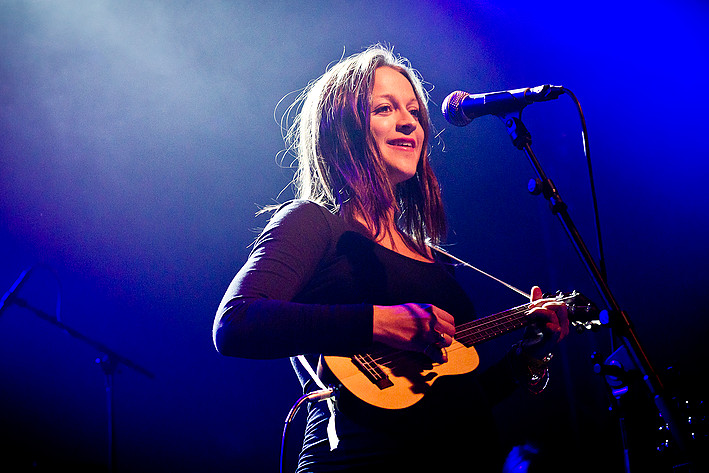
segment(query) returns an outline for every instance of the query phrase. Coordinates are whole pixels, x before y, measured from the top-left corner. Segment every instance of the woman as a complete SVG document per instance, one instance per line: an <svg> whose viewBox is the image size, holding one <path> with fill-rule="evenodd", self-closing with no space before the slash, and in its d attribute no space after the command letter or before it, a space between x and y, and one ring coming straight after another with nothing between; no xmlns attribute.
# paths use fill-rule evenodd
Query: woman
<svg viewBox="0 0 709 473"><path fill-rule="evenodd" d="M453 277L451 267L434 248L443 240L446 225L438 184L429 163L430 124L426 94L416 73L400 58L381 46L375 46L339 62L306 89L299 100L302 104L286 139L298 156L297 199L280 207L256 242L248 260L231 283L218 310L213 331L215 345L221 354L249 358L277 358L302 354L352 355L370 350L376 344L424 354L434 362L444 363L455 334L455 325L473 317L472 303ZM310 405L298 472L375 470L420 471L448 466L463 451L470 462L486 471L491 463L501 468L503 458L492 450L490 407L531 373L546 383L544 366L532 357L542 358L569 330L564 304L541 299L533 310L538 330L507 357L484 372L441 378L414 407L395 411L358 406L357 400L339 402L334 420L340 445L331 450L327 429L330 413L325 402ZM305 391L313 385L294 362ZM541 293L535 286L532 299L540 299Z"/></svg>

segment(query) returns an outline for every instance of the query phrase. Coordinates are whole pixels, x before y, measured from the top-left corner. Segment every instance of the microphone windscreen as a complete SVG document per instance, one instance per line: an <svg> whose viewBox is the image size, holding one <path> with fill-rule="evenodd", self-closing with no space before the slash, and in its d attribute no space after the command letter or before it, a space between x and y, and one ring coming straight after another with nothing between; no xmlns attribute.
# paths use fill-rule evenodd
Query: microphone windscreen
<svg viewBox="0 0 709 473"><path fill-rule="evenodd" d="M446 120L453 125L461 127L469 124L472 120L465 115L461 107L461 104L464 98L468 96L467 92L459 91L455 91L447 96L443 102L442 107L442 112Z"/></svg>

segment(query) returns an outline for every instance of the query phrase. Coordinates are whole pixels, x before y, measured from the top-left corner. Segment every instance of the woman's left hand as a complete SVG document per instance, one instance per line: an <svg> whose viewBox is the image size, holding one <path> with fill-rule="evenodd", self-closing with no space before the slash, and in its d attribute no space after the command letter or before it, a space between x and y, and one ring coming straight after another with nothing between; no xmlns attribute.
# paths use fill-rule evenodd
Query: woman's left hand
<svg viewBox="0 0 709 473"><path fill-rule="evenodd" d="M566 304L553 298L542 298L543 294L539 286L535 286L531 289L529 316L533 322L525 331L521 346L525 354L535 358L542 359L554 350L557 344L569 334L569 322Z"/></svg>

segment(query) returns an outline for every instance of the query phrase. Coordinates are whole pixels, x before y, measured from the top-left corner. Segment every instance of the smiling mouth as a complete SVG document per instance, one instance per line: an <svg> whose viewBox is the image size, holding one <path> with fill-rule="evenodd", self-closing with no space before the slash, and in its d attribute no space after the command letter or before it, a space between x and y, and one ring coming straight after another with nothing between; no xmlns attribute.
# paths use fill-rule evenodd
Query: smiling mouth
<svg viewBox="0 0 709 473"><path fill-rule="evenodd" d="M411 140L405 140L401 139L403 140L392 140L388 142L388 144L394 146L404 148L411 149L415 148L415 142Z"/></svg>

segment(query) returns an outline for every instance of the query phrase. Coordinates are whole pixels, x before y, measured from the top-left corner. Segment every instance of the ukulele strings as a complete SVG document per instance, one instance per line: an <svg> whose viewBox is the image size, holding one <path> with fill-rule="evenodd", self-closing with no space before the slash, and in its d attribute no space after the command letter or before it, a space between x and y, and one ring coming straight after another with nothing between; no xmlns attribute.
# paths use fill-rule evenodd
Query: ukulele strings
<svg viewBox="0 0 709 473"><path fill-rule="evenodd" d="M526 305L515 308L506 311L462 324L456 332L456 340L460 342L478 342L493 338L506 332L511 328L518 328L524 325L529 305ZM369 354L370 361L380 365L388 366L402 359L410 357L412 352L401 350L388 350L384 348L381 350L375 350ZM462 348L467 348L465 345L450 348L449 346L448 351L453 352Z"/></svg>
<svg viewBox="0 0 709 473"><path fill-rule="evenodd" d="M494 315L481 318L461 325L462 330L456 330L456 340L479 342L495 337L497 327L506 328L497 334L502 334L510 328L517 328L525 325L521 322L525 317L530 304L526 304ZM431 244L431 248L456 262L481 274L495 281L516 293L528 299L531 295L455 256L438 246ZM389 350L384 349L379 351L375 350L373 354L367 354L368 360L366 364L373 363L386 366L410 355L410 352L402 350ZM455 351L461 347L454 348L448 351ZM384 354L380 352L385 350L388 352ZM484 336L474 337L484 333ZM508 312L508 319L504 318ZM367 367L367 371L374 372ZM486 325L490 326L483 329Z"/></svg>

